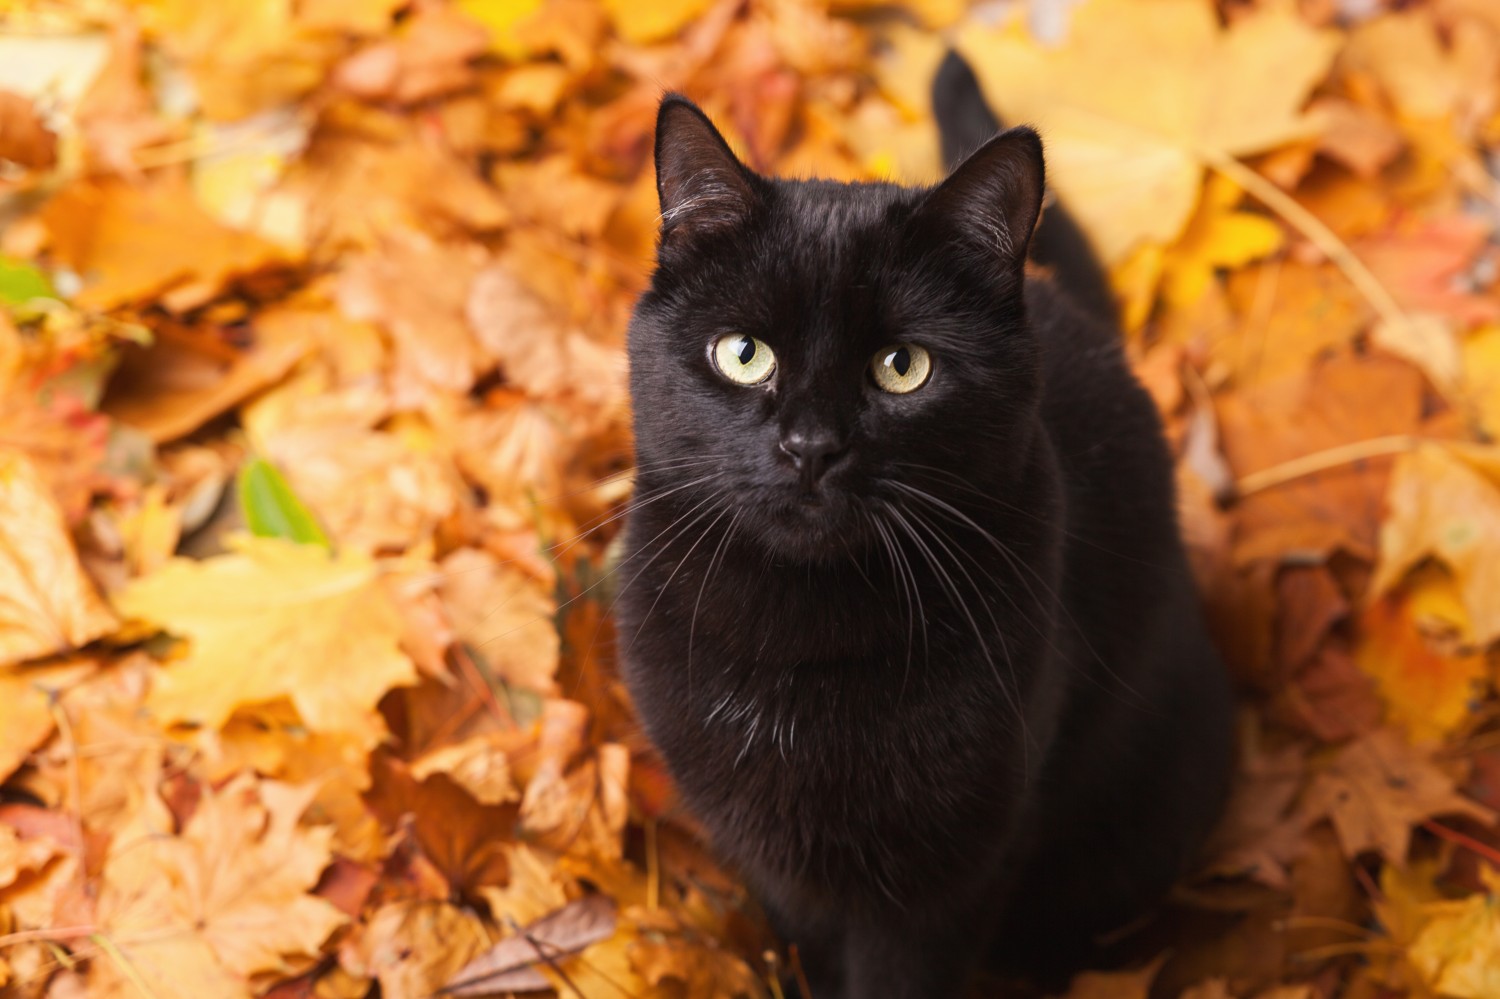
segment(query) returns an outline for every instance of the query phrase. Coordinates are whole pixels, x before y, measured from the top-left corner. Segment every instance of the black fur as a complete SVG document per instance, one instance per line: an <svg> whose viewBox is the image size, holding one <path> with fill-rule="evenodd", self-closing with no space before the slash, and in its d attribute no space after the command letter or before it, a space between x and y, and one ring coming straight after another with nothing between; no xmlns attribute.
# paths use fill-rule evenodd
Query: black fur
<svg viewBox="0 0 1500 999"><path fill-rule="evenodd" d="M1228 682L1205 631L1175 524L1171 462L1152 403L1127 370L1113 328L1073 304L1071 289L1022 273L1044 186L1041 142L1030 129L1015 128L986 142L937 188L764 179L743 167L694 105L670 95L660 109L656 149L664 222L658 269L631 322L629 344L638 466L637 497L627 522L618 623L626 676L644 725L721 854L739 868L826 998L954 996L977 964L1051 974L1082 961L1092 939L1148 910L1182 870L1222 805L1229 761ZM760 337L778 357L771 380L748 388L721 377L710 356L716 338L735 332ZM934 357L930 382L908 395L881 392L868 370L875 352L895 343L922 344ZM825 470L814 480L793 454L815 438Z"/></svg>

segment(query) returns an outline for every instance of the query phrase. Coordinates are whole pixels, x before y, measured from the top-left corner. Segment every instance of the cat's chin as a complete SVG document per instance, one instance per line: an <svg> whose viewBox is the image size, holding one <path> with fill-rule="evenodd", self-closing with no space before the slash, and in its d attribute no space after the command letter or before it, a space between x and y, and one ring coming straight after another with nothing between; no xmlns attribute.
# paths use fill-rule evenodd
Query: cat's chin
<svg viewBox="0 0 1500 999"><path fill-rule="evenodd" d="M848 560L863 544L863 522L855 514L847 500L834 496L810 502L799 499L769 505L763 509L757 526L760 539L778 561L824 563Z"/></svg>

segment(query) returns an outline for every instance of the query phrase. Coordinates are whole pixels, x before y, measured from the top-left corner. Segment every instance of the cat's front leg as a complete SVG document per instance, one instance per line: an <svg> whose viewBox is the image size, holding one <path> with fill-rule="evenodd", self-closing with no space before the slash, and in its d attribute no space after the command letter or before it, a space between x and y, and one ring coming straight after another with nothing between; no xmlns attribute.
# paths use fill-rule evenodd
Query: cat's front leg
<svg viewBox="0 0 1500 999"><path fill-rule="evenodd" d="M925 926L915 922L875 927L850 927L845 940L846 999L946 999L960 995L975 966L982 939L982 930L974 923L962 924L955 921L939 926Z"/></svg>

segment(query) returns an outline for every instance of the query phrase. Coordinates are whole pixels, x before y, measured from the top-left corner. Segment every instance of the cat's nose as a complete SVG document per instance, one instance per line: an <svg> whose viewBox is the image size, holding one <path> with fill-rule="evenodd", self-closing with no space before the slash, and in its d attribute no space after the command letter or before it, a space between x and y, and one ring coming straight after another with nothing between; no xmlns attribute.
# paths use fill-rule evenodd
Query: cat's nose
<svg viewBox="0 0 1500 999"><path fill-rule="evenodd" d="M830 429L819 428L810 430L794 429L787 432L780 441L781 450L790 457L794 466L801 475L804 489L810 492L829 467L837 461L847 450L844 441Z"/></svg>

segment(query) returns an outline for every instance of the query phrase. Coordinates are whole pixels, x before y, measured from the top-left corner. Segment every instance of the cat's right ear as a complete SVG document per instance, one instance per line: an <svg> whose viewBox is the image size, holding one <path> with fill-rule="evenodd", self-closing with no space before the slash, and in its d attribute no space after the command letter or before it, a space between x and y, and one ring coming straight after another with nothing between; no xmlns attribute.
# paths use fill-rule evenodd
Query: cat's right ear
<svg viewBox="0 0 1500 999"><path fill-rule="evenodd" d="M1033 129L1019 125L995 136L956 166L950 176L930 192L918 210L917 217L938 225L940 230L962 236L968 245L982 248L1005 269L1019 272L1024 264L1028 246L1041 210L1045 181L1042 141Z"/></svg>
<svg viewBox="0 0 1500 999"><path fill-rule="evenodd" d="M758 202L756 178L738 159L705 114L694 103L677 94L667 94L659 108L655 138L655 156L657 185L661 209L662 243L735 228L747 220Z"/></svg>

